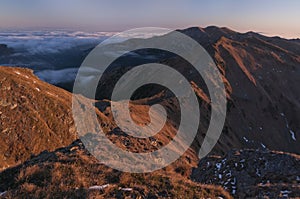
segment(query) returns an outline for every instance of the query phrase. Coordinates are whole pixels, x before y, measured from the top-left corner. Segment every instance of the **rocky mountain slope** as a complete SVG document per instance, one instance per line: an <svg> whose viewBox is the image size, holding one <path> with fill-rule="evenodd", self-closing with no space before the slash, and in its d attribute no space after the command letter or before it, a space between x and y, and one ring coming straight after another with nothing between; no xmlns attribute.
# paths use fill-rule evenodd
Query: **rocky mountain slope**
<svg viewBox="0 0 300 199"><path fill-rule="evenodd" d="M72 197L93 196L104 197L114 197L121 198L127 195L133 198L137 196L155 198L164 196L171 197L190 195L208 197L215 197L220 196L227 198L231 197L228 193L218 186L209 186L196 183L189 180L191 169L197 165L198 158L194 150L190 149L179 159L169 166L154 173L145 175L132 175L113 170L97 162L95 158L87 152L79 141L69 145L77 139L71 107L71 94L61 89L43 82L34 76L31 70L11 67L0 67L1 93L0 111L1 115L1 149L0 163L3 170L0 174L0 186L1 196L10 197L20 197L29 195L36 197L41 194L45 196L66 195ZM106 100L96 102L98 109L93 106L95 102L84 98L78 95L82 108L91 108L95 110L99 121L107 137L115 144L122 149L134 152L143 152L154 151L168 143L174 132L174 128L170 122L162 129L163 133L148 139L141 139L129 137L117 127L110 113L110 102ZM131 104L132 116L138 124L146 121L150 118L147 113L149 106L140 104ZM103 192L97 188L93 189L89 187L110 184L108 190ZM121 190L120 186L130 186L132 191ZM152 189L148 187L149 182L153 183ZM183 187L182 182L188 184ZM55 149L66 146L67 148ZM85 118L86 122L91 118Z"/></svg>
<svg viewBox="0 0 300 199"><path fill-rule="evenodd" d="M178 57L168 54L161 54L154 59L142 59L145 54L154 55L161 52L147 50L136 52L141 56L137 63L131 62L132 57L116 62L99 84L96 100L89 100L79 95L75 96L82 101L81 108L94 110L107 138L124 150L135 152L147 152L154 151L168 143L173 137L179 122L180 110L178 103L170 91L154 85L143 87L136 92L131 103L131 116L135 122L142 125L149 121L149 105L159 103L166 108L168 115L167 123L157 135L150 139L140 139L129 136L118 128L112 116L109 95L117 79L136 64L156 62L169 65L175 68L181 73L187 76L200 102L201 118L197 137L190 149L178 160L169 166L150 174L138 175L119 172L100 164L85 150L80 141L73 142L78 138L72 115L72 96L70 92L42 82L30 70L12 67L0 67L0 167L2 171L0 175L0 196L11 198L29 195L36 197L41 194L46 197L63 194L72 197L111 197L152 198L188 196L201 197L231 197L220 185L235 197L276 197L299 197L299 156L300 147L298 139L300 139L300 94L298 84L300 80L300 43L296 40L287 40L275 37L271 38L251 32L243 34L224 28L211 27L203 28L194 27L181 31L198 41L209 53L215 61L222 75L226 88L228 101L226 122L221 137L209 157L202 159L198 164L197 154L209 124L210 112L210 98L202 78L192 70L190 65ZM71 89L72 82L68 82L66 86L60 86ZM156 119L162 117L156 112ZM87 122L93 119L85 118ZM212 184L208 186L199 183Z"/></svg>
<svg viewBox="0 0 300 199"><path fill-rule="evenodd" d="M226 28L211 27L204 28L194 27L180 31L196 40L204 47L214 60L219 70L222 74L227 93L228 104L227 109L227 115L224 129L221 137L213 152L218 155L224 154L229 150L233 148L267 148L286 152L299 153L300 149L298 142L300 123L300 91L297 82L300 82L300 47L299 42L276 37L267 37L253 32L243 33L239 33ZM167 65L176 69L188 79L192 85L201 102L201 110L206 116L202 119L201 124L203 127L198 134L205 134L210 118L209 109L209 96L206 86L201 77L185 60L170 53L147 49L134 52L141 57L146 55L157 58L152 60L146 59L141 63L148 63L157 62ZM129 55L118 60L109 68L100 81L96 97L99 99L106 99L110 96L114 86L119 78L129 70L139 63L131 62L133 58ZM133 97L135 99L154 97L159 93L163 92L167 92L165 101L172 99L172 94L165 89L155 85L148 85L137 91ZM197 139L201 143L201 136ZM127 44L126 42L119 45Z"/></svg>
<svg viewBox="0 0 300 199"><path fill-rule="evenodd" d="M223 73L227 88L229 101L228 106L227 119L222 137L218 146L225 145L237 148L267 148L275 150L290 152L299 153L300 147L298 139L300 126L300 91L297 82L300 82L300 47L299 43L292 40L288 40L276 37L270 38L251 32L243 34L235 32L226 28L208 27L204 29L200 28L191 28L181 31L192 37L205 47L215 61L221 72ZM230 141L225 138L230 136Z"/></svg>
<svg viewBox="0 0 300 199"><path fill-rule="evenodd" d="M44 152L37 156L33 157L23 164L13 168L8 169L0 173L0 194L6 198L88 198L182 198L231 198L231 196L219 186L199 184L192 181L174 172L170 172L161 170L153 173L141 174L137 174L123 173L112 169L101 164L84 149L84 147L80 141L76 141L67 147L58 149L53 152Z"/></svg>
<svg viewBox="0 0 300 199"><path fill-rule="evenodd" d="M36 155L45 150L55 150L56 148L69 145L76 138L75 129L70 110L70 106L71 94L59 88L55 87L43 82L33 75L32 71L25 69L16 68L0 67L0 115L1 119L0 132L0 169L6 168L22 162L29 158L32 155Z"/></svg>
<svg viewBox="0 0 300 199"><path fill-rule="evenodd" d="M222 157L213 156L202 159L199 163L197 168L193 170L192 177L195 181L208 184L217 184L223 187L235 197L240 198L252 198L256 197L261 198L294 198L300 196L300 156L298 155L274 151L262 150L234 150L229 152L226 156Z"/></svg>

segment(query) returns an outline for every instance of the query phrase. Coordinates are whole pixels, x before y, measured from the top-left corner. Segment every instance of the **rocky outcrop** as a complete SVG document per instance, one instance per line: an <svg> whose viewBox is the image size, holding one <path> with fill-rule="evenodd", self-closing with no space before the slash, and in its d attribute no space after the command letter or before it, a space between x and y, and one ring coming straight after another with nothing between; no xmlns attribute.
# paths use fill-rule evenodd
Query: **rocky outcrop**
<svg viewBox="0 0 300 199"><path fill-rule="evenodd" d="M220 185L232 194L236 198L287 198L300 197L300 156L298 155L266 150L233 150L225 156L219 157L210 156L203 159L199 162L198 167L193 170L192 175L192 179L197 182L208 184Z"/></svg>

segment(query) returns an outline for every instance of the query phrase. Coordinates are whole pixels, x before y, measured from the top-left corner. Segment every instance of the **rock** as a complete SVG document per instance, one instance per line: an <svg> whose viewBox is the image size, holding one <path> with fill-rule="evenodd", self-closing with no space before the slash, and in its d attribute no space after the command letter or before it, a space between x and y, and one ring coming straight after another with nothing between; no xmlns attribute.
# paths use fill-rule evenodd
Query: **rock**
<svg viewBox="0 0 300 199"><path fill-rule="evenodd" d="M297 176L300 176L300 156L298 155L280 152L263 150L265 151L257 150L239 150L237 151L232 151L225 156L221 157L207 157L200 160L198 167L194 169L191 176L194 181L207 184L213 184L222 186L236 197L239 198L263 197L276 198L280 197L282 189L290 191L287 193L289 197L300 197L300 191L299 182L297 182Z"/></svg>

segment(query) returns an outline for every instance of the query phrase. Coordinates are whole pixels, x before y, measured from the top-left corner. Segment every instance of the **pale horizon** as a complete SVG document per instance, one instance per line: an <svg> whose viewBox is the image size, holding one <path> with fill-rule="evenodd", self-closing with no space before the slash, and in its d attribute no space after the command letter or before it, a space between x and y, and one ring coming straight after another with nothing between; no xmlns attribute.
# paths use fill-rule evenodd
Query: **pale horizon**
<svg viewBox="0 0 300 199"><path fill-rule="evenodd" d="M130 29L144 27L161 27L173 29L182 29L195 26L204 27L211 26L226 27L238 32L246 32L251 31L260 33L267 36L278 36L289 39L293 39L300 38L300 26L298 25L300 17L300 1L286 0L288 1L273 0L233 1L235 0L217 1L218 0L204 1L189 0L185 1L176 0L170 1L162 1L154 0L150 2L115 0L92 1L72 0L59 1L57 0L47 0L43 1L31 0L22 2L13 0L11 1L2 1L0 4L0 29L15 28L13 29L48 28L69 28L88 31L93 30L108 32L118 32Z"/></svg>

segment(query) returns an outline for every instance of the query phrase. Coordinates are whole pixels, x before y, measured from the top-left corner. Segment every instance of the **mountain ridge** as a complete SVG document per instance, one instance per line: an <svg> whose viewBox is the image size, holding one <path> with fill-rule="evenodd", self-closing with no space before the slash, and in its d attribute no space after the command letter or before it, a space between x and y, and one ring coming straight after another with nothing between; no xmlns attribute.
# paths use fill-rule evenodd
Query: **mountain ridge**
<svg viewBox="0 0 300 199"><path fill-rule="evenodd" d="M298 144L300 124L300 90L296 83L300 81L300 44L296 41L283 39L275 37L267 37L254 33L238 33L225 28L209 27L200 29L196 27L180 31L196 40L206 49L213 59L222 75L227 93L227 117L220 139L210 154L199 162L197 155L209 124L210 112L210 97L205 84L198 75L191 70L191 65L174 56L160 56L154 61L174 67L181 73L187 76L198 98L201 116L198 134L191 148L178 160L169 166L151 174L149 178L141 175L137 179L149 179L158 175L175 176L178 180L173 187L186 180L197 190L201 192L201 186L189 181L191 177L197 182L223 185L221 179L212 179L222 174L215 166L196 174L192 174L193 168L200 169L209 161L219 163L221 157L234 157L229 155L231 150L241 154L249 159L260 156L268 158L277 151L299 154L300 149ZM42 181L37 181L40 169L48 174L40 178L47 181L54 172L59 172L67 166L71 173L78 172L87 172L82 165L76 165L76 161L89 162L92 169L96 167L88 154L81 156L84 150L78 142L72 143L78 138L71 111L72 99L72 93L43 82L35 76L31 70L13 67L0 66L0 115L1 119L0 134L0 166L5 170L0 173L0 191L5 191L13 197L17 194L40 193L45 193L45 187L49 185L56 191L70 191L75 190L77 185L59 186L55 180L44 186ZM164 106L171 115L164 129L153 139L142 140L131 137L117 127L111 112L111 103L109 98L100 99L102 95L108 96L114 85L114 80L132 67L130 62L119 67L117 62L116 67L107 74L104 83L100 81L95 100L87 99L80 95L75 95L84 102L81 107L96 110L97 118L106 135L114 144L123 149L134 152L144 152L156 150L170 141L174 135L178 121L180 110L178 103L170 91L160 87L151 86L140 89L136 92L131 104L132 117L138 124L143 124L149 120L148 110L151 105L158 103ZM113 176L111 180L120 179L126 185L134 186L133 182L136 177L122 178L123 174L117 172L117 176ZM286 154L289 160L287 168L298 173L291 166L294 161L298 164L299 159L297 155ZM154 194L144 187L144 191L158 198L163 195L170 196L175 193L163 193L158 187ZM92 186L91 181L85 180L82 185L84 193L88 192L88 186ZM213 173L209 182L199 178L201 172L206 175ZM11 179L9 187L4 180L11 175L18 176L19 181ZM288 183L296 187L291 195L298 194L298 189L292 178L288 178ZM280 183L289 169L275 178L274 183ZM217 194L228 196L225 190L214 187L208 189L216 190ZM242 188L238 188L237 195L232 193L232 189L228 190L236 197L242 196ZM235 156L229 166L240 161L241 156ZM258 192L252 192L258 185L251 182L250 195ZM48 156L52 157L59 156L53 161L46 162ZM73 146L75 154L79 155L78 159L72 157L72 150ZM112 193L116 194L115 189L120 189L117 181ZM267 196L264 189L259 188L262 195ZM112 175L112 171L105 167L108 175ZM273 188L279 193L282 186ZM142 57L146 51L136 53ZM113 183L108 180L99 183ZM258 165L258 169L263 169L263 165ZM107 197L112 192L105 192ZM81 181L76 175L75 180ZM158 119L160 113L155 113ZM102 164L99 168L105 168ZM87 122L92 119L86 118ZM251 169L249 175L253 174ZM26 191L22 192L24 186Z"/></svg>

